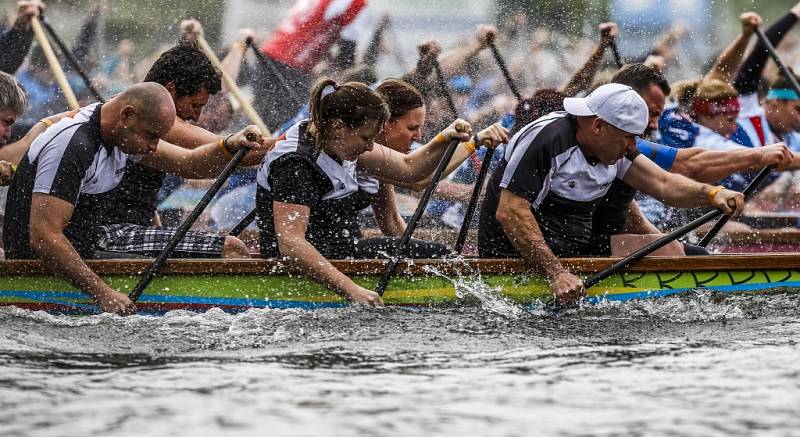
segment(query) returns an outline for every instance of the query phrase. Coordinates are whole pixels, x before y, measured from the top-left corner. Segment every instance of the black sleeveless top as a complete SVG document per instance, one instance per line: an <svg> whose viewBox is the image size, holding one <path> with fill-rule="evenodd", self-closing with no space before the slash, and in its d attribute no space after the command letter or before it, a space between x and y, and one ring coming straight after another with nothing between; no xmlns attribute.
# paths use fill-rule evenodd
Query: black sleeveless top
<svg viewBox="0 0 800 437"><path fill-rule="evenodd" d="M268 153L258 173L258 184L256 202L260 240L261 255L266 258L279 256L278 243L273 220L273 201L308 206L311 210L305 238L324 256L330 258L347 258L353 256L356 242L362 238L359 219L359 212L372 204L378 189L378 182L374 179L358 175L355 162L342 161L317 149L307 130L308 121L304 121L287 130L284 140L277 141L274 149Z"/></svg>

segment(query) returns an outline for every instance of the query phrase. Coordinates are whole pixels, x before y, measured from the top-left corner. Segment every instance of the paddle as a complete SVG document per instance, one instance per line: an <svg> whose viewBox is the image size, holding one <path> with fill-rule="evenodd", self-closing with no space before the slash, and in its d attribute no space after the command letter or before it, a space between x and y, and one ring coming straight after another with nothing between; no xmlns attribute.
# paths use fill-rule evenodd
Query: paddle
<svg viewBox="0 0 800 437"><path fill-rule="evenodd" d="M204 53L213 66L220 72L223 82L228 90L238 102L242 111L261 131L264 136L271 136L270 132L266 125L247 99L244 98L235 80L231 78L218 58L202 34L197 35L197 42L199 47Z"/></svg>
<svg viewBox="0 0 800 437"><path fill-rule="evenodd" d="M427 207L429 200L436 188L441 177L460 143L460 140L453 140L449 145L446 151L434 173L431 184L425 190L415 211L406 228L396 248L395 252L389 261L375 291L382 296L390 279L394 272L399 258L402 257L414 231L420 219Z"/></svg>
<svg viewBox="0 0 800 437"><path fill-rule="evenodd" d="M518 101L522 101L522 96L517 87L509 71L505 62L494 41L494 34L490 34L487 39L487 43L508 85L512 93Z"/></svg>
<svg viewBox="0 0 800 437"><path fill-rule="evenodd" d="M471 222L477 206L484 183L486 177L490 168L495 150L495 148L488 148L482 162L469 203L465 212L465 215L453 250L458 254L461 254L466 240Z"/></svg>
<svg viewBox="0 0 800 437"><path fill-rule="evenodd" d="M51 46L42 28L41 22L38 17L31 17L31 27L34 33L35 37L45 56L55 78L65 96L70 109L77 109L80 107L77 99Z"/></svg>
<svg viewBox="0 0 800 437"><path fill-rule="evenodd" d="M459 114L449 90L447 83L438 60L434 58L432 62L436 76L437 82L441 92L447 103L448 107L453 117L458 118Z"/></svg>
<svg viewBox="0 0 800 437"><path fill-rule="evenodd" d="M615 62L619 68L623 67L625 63L619 52L617 44L615 38L611 40L609 46L612 52ZM610 29L604 29L602 32L604 36L608 36Z"/></svg>
<svg viewBox="0 0 800 437"><path fill-rule="evenodd" d="M139 281L129 295L129 298L135 303L169 257L175 248L191 228L210 202L219 191L235 169L249 151L246 147L239 149L217 178L210 188L185 220L177 229L175 234L170 240L167 245L160 253L148 270L143 273ZM252 142L257 139L253 133L247 133L247 140Z"/></svg>
<svg viewBox="0 0 800 437"><path fill-rule="evenodd" d="M463 247L467 237L470 225L478 203L483 186L495 152L495 148L489 148L484 156L466 212L453 250L458 254L462 253ZM510 73L502 56L494 42L494 34L490 34L487 39L487 43L498 65L501 70L512 93L519 102L523 99Z"/></svg>
<svg viewBox="0 0 800 437"><path fill-rule="evenodd" d="M55 42L61 52L66 58L73 68L79 75L82 79L85 85L99 102L105 103L105 100L94 86L89 78L80 66L73 54L66 46L61 38L60 38L44 16L41 16L40 22L45 30Z"/></svg>
<svg viewBox="0 0 800 437"><path fill-rule="evenodd" d="M762 182L771 172L774 168L774 164L764 168L746 188L742 193L746 195L746 200L750 199L757 191ZM701 240L698 245L705 248L715 237L730 219L730 215L724 215L719 219L709 231ZM753 185L754 181L758 184Z"/></svg>
<svg viewBox="0 0 800 437"><path fill-rule="evenodd" d="M586 289L595 285L604 279L627 267L662 247L703 225L724 214L722 211L717 209L708 213L697 219L667 234L663 237L651 243L610 266L602 271L597 273L583 282ZM745 201L751 198L764 180L768 177L772 170L771 165L763 169L750 183L743 192L745 197Z"/></svg>
<svg viewBox="0 0 800 437"><path fill-rule="evenodd" d="M249 212L235 227L231 229L228 235L230 236L234 236L238 237L250 224L256 217L257 213L257 209L255 208Z"/></svg>

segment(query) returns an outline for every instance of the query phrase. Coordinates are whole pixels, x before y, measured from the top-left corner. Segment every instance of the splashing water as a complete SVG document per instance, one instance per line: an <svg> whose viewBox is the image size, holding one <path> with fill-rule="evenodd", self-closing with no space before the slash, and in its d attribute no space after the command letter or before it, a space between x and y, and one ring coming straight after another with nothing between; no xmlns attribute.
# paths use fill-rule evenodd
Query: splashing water
<svg viewBox="0 0 800 437"><path fill-rule="evenodd" d="M526 313L521 307L502 295L500 287L491 287L483 281L479 273L475 273L468 275L457 273L453 279L432 266L427 265L423 267L426 272L446 279L454 285L457 298L463 300L473 297L479 301L482 309L489 312L500 315L507 318L517 319Z"/></svg>

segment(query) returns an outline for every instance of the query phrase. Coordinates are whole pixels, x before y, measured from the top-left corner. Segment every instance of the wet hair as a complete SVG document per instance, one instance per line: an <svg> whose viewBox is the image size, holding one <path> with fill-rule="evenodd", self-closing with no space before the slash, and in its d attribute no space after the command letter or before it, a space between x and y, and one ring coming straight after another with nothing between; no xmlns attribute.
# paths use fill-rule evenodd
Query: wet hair
<svg viewBox="0 0 800 437"><path fill-rule="evenodd" d="M564 111L563 102L566 95L562 92L552 88L545 88L536 91L532 97L521 100L515 109L514 120L514 125L512 130L512 134L520 130L527 125L539 118L552 112L560 111Z"/></svg>
<svg viewBox="0 0 800 437"><path fill-rule="evenodd" d="M698 84L697 89L694 95L694 99L711 101L731 98L740 96L739 94L731 84L727 82L719 80L711 80L709 81L702 81Z"/></svg>
<svg viewBox="0 0 800 437"><path fill-rule="evenodd" d="M221 75L195 43L181 42L161 55L148 72L144 80L146 82L155 82L165 86L170 82L174 83L177 97L193 96L204 88L212 95L218 93L221 89Z"/></svg>
<svg viewBox="0 0 800 437"><path fill-rule="evenodd" d="M640 94L647 92L652 84L656 84L666 96L670 94L670 86L664 75L653 68L641 63L627 64L617 71L612 77L610 82L619 84L628 85Z"/></svg>
<svg viewBox="0 0 800 437"><path fill-rule="evenodd" d="M684 80L673 83L672 88L672 92L669 98L683 108L691 107L692 101L696 93L699 84L699 80Z"/></svg>
<svg viewBox="0 0 800 437"><path fill-rule="evenodd" d="M386 79L376 88L376 92L384 99L388 107L390 115L389 120L396 120L402 117L410 111L424 106L424 99L419 90L407 82L397 79Z"/></svg>
<svg viewBox="0 0 800 437"><path fill-rule="evenodd" d="M342 85L337 84L333 79L323 78L316 83L310 95L309 108L311 120L309 126L309 131L318 147L322 147L326 133L330 131L330 126L333 121L340 120L350 129L356 129L364 126L371 121L377 122L379 126L383 126L390 114L383 99L366 85L358 82L348 82ZM330 93L325 93L327 87L333 88Z"/></svg>
<svg viewBox="0 0 800 437"><path fill-rule="evenodd" d="M9 110L13 112L18 116L26 110L28 105L27 95L18 82L15 77L7 73L0 71L0 110Z"/></svg>

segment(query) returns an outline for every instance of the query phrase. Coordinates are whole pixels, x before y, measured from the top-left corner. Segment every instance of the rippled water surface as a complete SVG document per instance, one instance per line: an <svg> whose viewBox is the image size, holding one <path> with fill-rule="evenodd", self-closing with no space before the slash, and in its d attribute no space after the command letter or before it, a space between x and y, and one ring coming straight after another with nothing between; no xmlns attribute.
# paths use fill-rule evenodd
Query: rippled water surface
<svg viewBox="0 0 800 437"><path fill-rule="evenodd" d="M65 317L0 307L0 435L131 435L347 435L364 436L409 435L510 436L535 435L800 435L800 353L797 342L800 331L800 294L724 297L703 294L644 302L606 303L554 315L527 311L485 294L459 307L419 310L413 309L253 310L243 314L173 312L163 317Z"/></svg>

